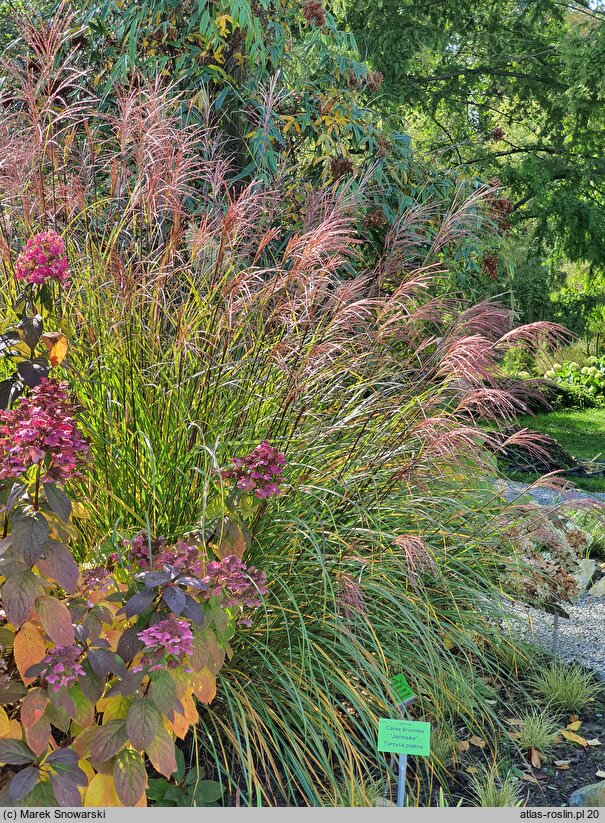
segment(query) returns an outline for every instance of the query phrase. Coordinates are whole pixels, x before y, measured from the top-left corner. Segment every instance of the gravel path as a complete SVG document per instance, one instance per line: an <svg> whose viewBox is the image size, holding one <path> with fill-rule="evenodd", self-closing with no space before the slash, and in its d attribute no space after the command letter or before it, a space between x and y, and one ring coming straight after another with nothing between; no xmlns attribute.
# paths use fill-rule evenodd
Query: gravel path
<svg viewBox="0 0 605 823"><path fill-rule="evenodd" d="M563 491L541 487L536 487L532 488L529 484L509 480L505 481L497 481L507 501L511 502L521 495L526 494L536 503L540 505L550 505L554 503L566 502L575 500L586 499L598 500L605 503L605 492L591 492L580 489L571 489Z"/></svg>
<svg viewBox="0 0 605 823"><path fill-rule="evenodd" d="M558 656L566 662L577 661L594 671L598 678L605 681L605 598L596 599L586 595L572 604L565 604L565 610L571 615L569 619L559 618L559 627ZM553 636L554 616L526 607L518 607L516 610L521 622L518 628L524 634L525 639L535 642L549 652L553 650Z"/></svg>
<svg viewBox="0 0 605 823"><path fill-rule="evenodd" d="M600 679L605 680L605 598L597 598L584 595L571 604L566 604L565 609L570 615L569 619L560 618L558 632L558 654L561 659L570 662L575 660L594 670ZM527 484L511 481L504 481L501 486L505 499L511 501L526 493L539 505L548 505L580 499L589 499L598 500L605 503L605 493L597 492L593 493L579 489L562 491L544 488L530 488ZM553 637L554 617L534 609L519 606L516 611L520 619L519 629L527 639L535 642L550 652L553 648Z"/></svg>

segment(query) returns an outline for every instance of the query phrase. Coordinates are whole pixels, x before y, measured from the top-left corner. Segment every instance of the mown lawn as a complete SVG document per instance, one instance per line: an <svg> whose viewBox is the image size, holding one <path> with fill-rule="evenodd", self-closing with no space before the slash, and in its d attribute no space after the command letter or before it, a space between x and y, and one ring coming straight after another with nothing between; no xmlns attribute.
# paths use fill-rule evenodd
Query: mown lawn
<svg viewBox="0 0 605 823"><path fill-rule="evenodd" d="M580 459L605 461L605 409L589 409L587 410L577 410L559 411L523 417L519 421L521 426L553 437L573 456ZM576 486L590 491L605 491L605 478L574 478L573 481ZM515 473L514 479L524 480L535 479L535 475Z"/></svg>

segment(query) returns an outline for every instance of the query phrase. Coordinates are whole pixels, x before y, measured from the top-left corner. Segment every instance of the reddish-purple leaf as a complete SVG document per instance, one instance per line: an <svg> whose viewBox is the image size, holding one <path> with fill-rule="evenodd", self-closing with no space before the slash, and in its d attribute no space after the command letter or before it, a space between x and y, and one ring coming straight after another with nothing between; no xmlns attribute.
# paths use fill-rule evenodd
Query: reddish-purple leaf
<svg viewBox="0 0 605 823"><path fill-rule="evenodd" d="M56 750L49 755L45 762L48 764L52 764L54 768L59 768L63 766L67 767L68 766L77 765L79 758L77 752L73 749L67 747L63 747Z"/></svg>
<svg viewBox="0 0 605 823"><path fill-rule="evenodd" d="M30 571L23 571L6 580L2 588L2 601L8 621L18 628L26 620L34 604L39 588L39 578Z"/></svg>
<svg viewBox="0 0 605 823"><path fill-rule="evenodd" d="M156 593L151 590L144 590L137 593L129 599L122 609L119 610L118 614L124 613L127 618L137 615L149 607L156 597Z"/></svg>
<svg viewBox="0 0 605 823"><path fill-rule="evenodd" d="M36 609L42 625L47 634L55 644L62 646L73 646L75 638L71 615L67 607L57 599L49 596L45 596L37 599L36 604Z"/></svg>
<svg viewBox="0 0 605 823"><path fill-rule="evenodd" d="M41 573L54 580L69 594L73 594L76 590L79 577L79 572L78 567L71 553L67 547L58 541L49 538L44 547L44 556L38 561L37 566Z"/></svg>
<svg viewBox="0 0 605 823"><path fill-rule="evenodd" d="M154 739L161 724L161 717L156 707L149 699L141 698L135 698L130 708L126 722L126 728L129 739L135 749L144 750L151 742Z"/></svg>
<svg viewBox="0 0 605 823"><path fill-rule="evenodd" d="M63 711L73 719L76 714L76 708L71 696L68 691L64 689L61 689L57 692L51 690L49 693L49 698L52 704Z"/></svg>
<svg viewBox="0 0 605 823"><path fill-rule="evenodd" d="M0 705L7 705L16 702L28 692L23 685L16 681L10 681L0 682Z"/></svg>
<svg viewBox="0 0 605 823"><path fill-rule="evenodd" d="M94 705L102 695L105 687L105 679L98 676L92 669L88 660L83 662L83 667L86 674L79 679L79 687L86 698Z"/></svg>
<svg viewBox="0 0 605 823"><path fill-rule="evenodd" d="M88 660L93 671L101 678L105 678L111 671L121 676L126 675L126 670L122 661L114 652L104 649L91 649L88 654Z"/></svg>
<svg viewBox="0 0 605 823"><path fill-rule="evenodd" d="M82 799L77 785L66 774L52 774L50 780L57 804L61 807L78 807L82 806Z"/></svg>
<svg viewBox="0 0 605 823"><path fill-rule="evenodd" d="M127 628L118 640L117 649L118 655L126 662L130 662L135 656L144 646L143 642L138 637L138 632L141 630L135 626Z"/></svg>
<svg viewBox="0 0 605 823"><path fill-rule="evenodd" d="M47 750L51 734L51 726L49 721L44 717L25 730L25 735L28 744L37 757L44 754Z"/></svg>
<svg viewBox="0 0 605 823"><path fill-rule="evenodd" d="M13 802L17 802L27 795L34 787L38 783L40 774L39 769L30 766L17 773L12 779L9 785L9 796Z"/></svg>
<svg viewBox="0 0 605 823"><path fill-rule="evenodd" d="M125 721L121 719L119 720L113 720L99 727L95 734L91 744L91 755L93 759L99 762L107 761L117 753L127 741L128 735Z"/></svg>
<svg viewBox="0 0 605 823"><path fill-rule="evenodd" d="M71 512L72 506L71 502L65 492L54 483L45 483L44 488L46 495L47 502L54 513L58 515L64 522L68 522Z"/></svg>
<svg viewBox="0 0 605 823"><path fill-rule="evenodd" d="M39 721L43 716L49 701L46 691L41 688L36 688L29 691L22 701L20 713L21 721L24 727L28 727Z"/></svg>
<svg viewBox="0 0 605 823"><path fill-rule="evenodd" d="M199 603L190 596L186 594L184 608L182 609L181 616L190 619L194 623L199 626L203 625L204 619L204 612Z"/></svg>
<svg viewBox="0 0 605 823"><path fill-rule="evenodd" d="M177 766L175 752L175 745L169 733L162 727L160 727L156 736L146 749L146 753L151 763L156 771L168 778L177 770Z"/></svg>
<svg viewBox="0 0 605 823"><path fill-rule="evenodd" d="M172 586L164 589L163 598L168 607L176 616L180 616L186 603L185 594L182 589L176 586Z"/></svg>
<svg viewBox="0 0 605 823"><path fill-rule="evenodd" d="M42 553L44 545L49 535L49 525L41 512L37 511L30 513L19 508L13 515L11 519L12 530L10 535L14 552L30 567L36 564Z"/></svg>
<svg viewBox="0 0 605 823"><path fill-rule="evenodd" d="M19 765L30 763L35 759L35 755L27 745L21 741L7 738L0 740L0 764Z"/></svg>
<svg viewBox="0 0 605 823"><path fill-rule="evenodd" d="M144 760L140 754L132 749L124 749L118 755L114 764L113 775L117 794L122 803L126 806L135 806L144 794L147 783L147 779Z"/></svg>
<svg viewBox="0 0 605 823"><path fill-rule="evenodd" d="M143 580L146 588L155 588L168 582L171 580L171 576L168 572L160 571L152 571L154 572L149 572L144 575Z"/></svg>
<svg viewBox="0 0 605 823"><path fill-rule="evenodd" d="M119 694L125 696L129 696L135 694L140 687L144 676L142 672L136 672L128 671L126 675L116 681L110 688L105 695L105 697L110 697Z"/></svg>

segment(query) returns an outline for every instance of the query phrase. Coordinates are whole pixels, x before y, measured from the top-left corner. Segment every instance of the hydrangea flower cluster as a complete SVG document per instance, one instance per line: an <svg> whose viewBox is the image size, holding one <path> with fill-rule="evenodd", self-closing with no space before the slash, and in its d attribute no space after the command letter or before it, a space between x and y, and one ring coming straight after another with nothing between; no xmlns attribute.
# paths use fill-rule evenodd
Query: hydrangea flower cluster
<svg viewBox="0 0 605 823"><path fill-rule="evenodd" d="M145 571L150 570L150 546L152 559L155 569L156 565L156 558L164 551L166 544L166 539L162 537L150 537L146 532L142 531L131 538L123 541L123 547L128 551L129 557L130 565L141 571ZM118 559L117 554L112 554L110 559L113 563Z"/></svg>
<svg viewBox="0 0 605 823"><path fill-rule="evenodd" d="M189 623L183 619L179 619L174 615L170 615L170 617L139 632L137 636L145 644L144 653L140 666L133 670L140 671L149 666L150 671L162 669L167 665L171 668L175 668L183 663L186 656L193 654L193 634Z"/></svg>
<svg viewBox="0 0 605 823"><path fill-rule="evenodd" d="M50 649L42 661L43 667L39 675L44 678L51 687L54 692L58 692L62 687L67 687L81 676L85 676L85 672L78 660L83 651L76 646L58 646Z"/></svg>
<svg viewBox="0 0 605 823"><path fill-rule="evenodd" d="M82 577L82 594L85 595L95 592L105 593L114 586L114 582L109 571L103 567L94 567L96 568L84 570Z"/></svg>
<svg viewBox="0 0 605 823"><path fill-rule="evenodd" d="M201 578L204 576L206 561L196 545L188 545L183 541L179 541L176 545L162 552L153 558L153 565L155 570L160 570L167 565L193 576Z"/></svg>
<svg viewBox="0 0 605 823"><path fill-rule="evenodd" d="M68 281L70 273L63 239L53 230L37 234L28 240L26 245L19 255L16 263L15 274L16 279L25 281L34 285L42 285L48 280L55 280L59 282Z"/></svg>
<svg viewBox="0 0 605 823"><path fill-rule="evenodd" d="M265 572L258 570L253 566L248 567L235 555L230 555L219 561L212 561L207 564L204 582L208 583L208 591L207 596L223 596L223 607L239 607L258 608L262 602L260 597L268 592ZM243 616L238 622L242 625L251 626L251 620Z"/></svg>
<svg viewBox="0 0 605 823"><path fill-rule="evenodd" d="M278 494L281 490L279 485L282 480L281 476L286 462L286 457L266 441L262 441L247 457L232 459L233 468L223 471L223 478L236 481L236 487L241 490L251 492L259 499L267 498Z"/></svg>
<svg viewBox="0 0 605 823"><path fill-rule="evenodd" d="M43 379L41 384L36 387L11 410L0 410L0 479L19 477L33 465L40 465L45 459L49 459L49 464L45 475L41 478L43 482L63 482L78 474L78 466L88 449L88 445L78 430L74 415L74 408L67 394L67 384L51 379Z"/></svg>

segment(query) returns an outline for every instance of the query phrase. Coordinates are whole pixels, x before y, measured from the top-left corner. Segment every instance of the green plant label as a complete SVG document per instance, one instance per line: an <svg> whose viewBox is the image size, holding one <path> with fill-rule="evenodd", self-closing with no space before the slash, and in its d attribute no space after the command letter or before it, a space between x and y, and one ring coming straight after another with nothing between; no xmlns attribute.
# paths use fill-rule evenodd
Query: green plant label
<svg viewBox="0 0 605 823"><path fill-rule="evenodd" d="M380 718L379 722L378 741L378 751L394 753L426 756L430 756L430 735L431 723Z"/></svg>
<svg viewBox="0 0 605 823"><path fill-rule="evenodd" d="M398 674L393 676L390 681L392 689L396 695L400 703L404 703L415 697L415 696L411 688L403 674Z"/></svg>

